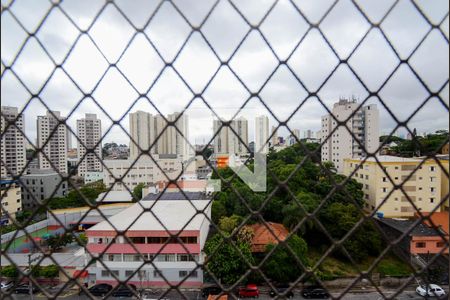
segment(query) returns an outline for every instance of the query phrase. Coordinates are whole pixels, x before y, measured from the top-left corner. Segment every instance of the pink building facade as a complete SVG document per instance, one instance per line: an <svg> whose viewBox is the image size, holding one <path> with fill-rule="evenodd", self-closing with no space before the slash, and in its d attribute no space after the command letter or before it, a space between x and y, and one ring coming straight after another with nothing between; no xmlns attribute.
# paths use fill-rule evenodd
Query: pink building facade
<svg viewBox="0 0 450 300"><path fill-rule="evenodd" d="M203 272L199 266L204 260L203 248L209 231L211 212L210 200L205 199L198 193L187 193L191 201L183 200L184 196L180 193L179 200L163 200L164 196L157 201L151 200L143 200L87 230L88 241L87 250L99 259L95 265L90 270L90 274L95 273L96 283L107 283L115 285L120 281L127 281L139 287L164 287L181 283L182 287L200 287L203 282ZM194 197L203 200L193 200ZM172 192L170 199L174 199ZM124 235L117 234L122 231Z"/></svg>

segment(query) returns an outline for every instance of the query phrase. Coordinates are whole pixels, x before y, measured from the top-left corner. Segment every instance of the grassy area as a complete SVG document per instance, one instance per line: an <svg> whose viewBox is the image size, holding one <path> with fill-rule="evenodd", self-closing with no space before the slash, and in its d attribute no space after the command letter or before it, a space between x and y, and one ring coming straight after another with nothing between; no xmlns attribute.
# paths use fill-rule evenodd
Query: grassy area
<svg viewBox="0 0 450 300"><path fill-rule="evenodd" d="M322 280L330 280L342 277L352 277L358 275L358 269L348 261L336 258L331 256L326 258L319 267L317 274ZM381 276L406 276L412 273L411 267L406 263L391 254L384 257L374 269L374 273L380 273ZM320 258L322 254L314 249L309 249L308 256L311 265L314 265ZM376 258L371 256L368 260L358 263L357 267L362 271L368 270Z"/></svg>

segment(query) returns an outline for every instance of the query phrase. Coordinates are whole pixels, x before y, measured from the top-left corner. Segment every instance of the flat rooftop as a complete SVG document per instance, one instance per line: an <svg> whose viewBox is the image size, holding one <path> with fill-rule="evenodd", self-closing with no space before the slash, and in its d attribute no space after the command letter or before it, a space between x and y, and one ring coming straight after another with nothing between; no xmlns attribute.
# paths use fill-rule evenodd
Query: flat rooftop
<svg viewBox="0 0 450 300"><path fill-rule="evenodd" d="M203 192L184 192L184 194L181 192L169 192L165 191L167 192L154 194L151 193L145 196L142 200L144 201L165 200L207 200L211 198L210 196Z"/></svg>
<svg viewBox="0 0 450 300"><path fill-rule="evenodd" d="M384 219L376 219L380 222L398 231L403 233L411 229L411 228L416 221L414 220L403 220L383 218ZM428 227L422 223L418 223L409 233L409 236L440 236L438 229Z"/></svg>
<svg viewBox="0 0 450 300"><path fill-rule="evenodd" d="M210 205L210 201L198 200L189 201L185 200L171 201L141 201L122 211L113 216L109 217L107 221L101 222L87 230L88 233L92 231L122 231L126 230L131 231L165 231L166 229L171 231L188 230L200 230L201 226L206 219L206 215L200 212L204 210Z"/></svg>

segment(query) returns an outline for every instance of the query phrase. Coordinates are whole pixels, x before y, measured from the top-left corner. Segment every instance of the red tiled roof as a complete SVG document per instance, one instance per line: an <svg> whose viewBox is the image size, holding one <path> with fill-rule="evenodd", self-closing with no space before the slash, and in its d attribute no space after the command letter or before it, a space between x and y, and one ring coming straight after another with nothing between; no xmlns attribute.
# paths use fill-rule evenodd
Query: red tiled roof
<svg viewBox="0 0 450 300"><path fill-rule="evenodd" d="M265 252L266 246L270 244L278 244L278 240L283 241L285 240L289 233L289 232L283 224L268 222L267 221L266 225L258 223L248 226L254 231L254 236L252 242L252 252ZM269 232L268 226L271 230Z"/></svg>
<svg viewBox="0 0 450 300"><path fill-rule="evenodd" d="M444 232L448 235L449 233L449 212L433 212L430 217L430 218L432 222L435 226L440 226ZM433 225L427 220L423 221L426 225L431 227ZM421 213L425 216L429 216L430 214L430 213L425 212ZM420 217L419 216L416 212L416 217Z"/></svg>

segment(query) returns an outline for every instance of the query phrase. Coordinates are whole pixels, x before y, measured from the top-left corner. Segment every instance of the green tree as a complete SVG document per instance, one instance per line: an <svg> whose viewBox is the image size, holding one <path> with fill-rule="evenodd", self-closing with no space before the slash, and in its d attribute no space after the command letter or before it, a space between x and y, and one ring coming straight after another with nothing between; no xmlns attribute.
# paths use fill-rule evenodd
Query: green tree
<svg viewBox="0 0 450 300"><path fill-rule="evenodd" d="M50 266L43 267L40 271L40 277L50 278L54 278L59 276L59 270L58 266L54 265L48 265Z"/></svg>
<svg viewBox="0 0 450 300"><path fill-rule="evenodd" d="M142 199L143 189L145 186L145 184L143 183L139 183L133 190L133 195L134 199L138 201Z"/></svg>
<svg viewBox="0 0 450 300"><path fill-rule="evenodd" d="M82 246L83 246L87 245L88 241L88 239L86 235L87 234L82 233L78 235L78 237L82 243L81 247Z"/></svg>
<svg viewBox="0 0 450 300"><path fill-rule="evenodd" d="M215 234L205 243L205 252L207 255L207 267L209 271L213 273L216 277L221 279L224 284L233 284L248 270L248 266L239 253L240 252L245 259L250 263L253 264L253 259L251 251L251 247L249 243L238 241L236 241L237 250L229 241L224 241L223 237L219 234Z"/></svg>
<svg viewBox="0 0 450 300"><path fill-rule="evenodd" d="M304 267L308 267L308 261L306 256L307 252L307 244L302 238L294 234L287 240L287 244L292 251L291 251L283 244L275 245L271 244L266 246L266 254L275 247L277 247L263 266L263 272L272 280L279 282L293 282L303 273L301 265L302 263Z"/></svg>
<svg viewBox="0 0 450 300"><path fill-rule="evenodd" d="M231 234L235 228L239 225L243 218L237 215L233 215L230 217L222 217L219 222L219 227L222 231L226 233Z"/></svg>
<svg viewBox="0 0 450 300"><path fill-rule="evenodd" d="M9 266L4 266L0 268L0 273L3 277L12 278L17 278L19 273L16 267L12 265L7 265Z"/></svg>
<svg viewBox="0 0 450 300"><path fill-rule="evenodd" d="M65 233L67 234L61 235L58 234L50 236L46 241L48 247L53 251L59 250L60 249L67 245L72 243L74 239L72 235L69 233Z"/></svg>

